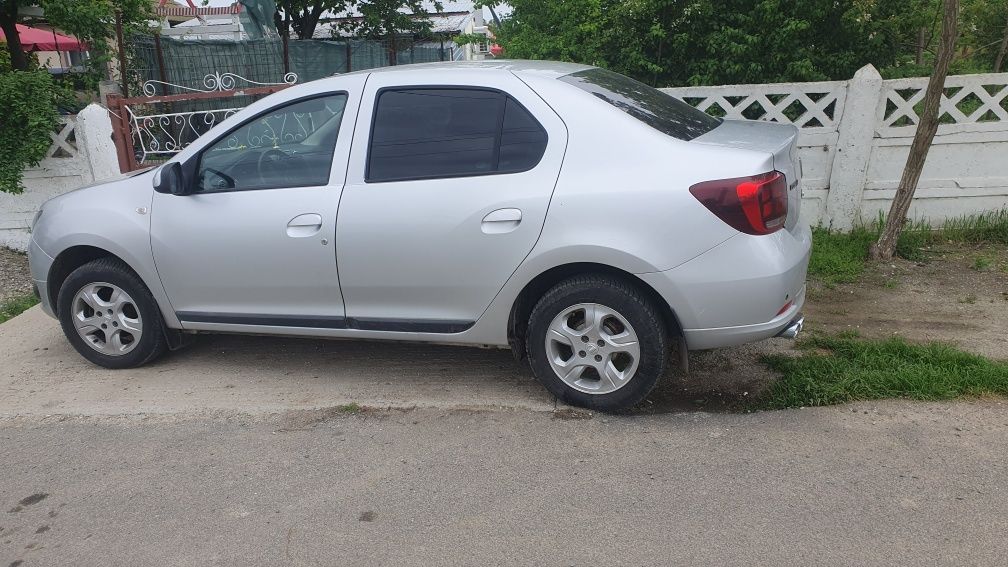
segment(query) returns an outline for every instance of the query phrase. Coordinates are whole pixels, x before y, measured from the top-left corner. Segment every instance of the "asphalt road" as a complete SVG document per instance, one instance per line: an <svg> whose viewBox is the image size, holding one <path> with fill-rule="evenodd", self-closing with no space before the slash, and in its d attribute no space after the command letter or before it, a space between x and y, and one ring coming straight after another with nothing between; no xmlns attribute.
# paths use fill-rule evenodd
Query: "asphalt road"
<svg viewBox="0 0 1008 567"><path fill-rule="evenodd" d="M377 343L334 343L329 347L271 339L219 338L142 371L112 374L80 363L45 322L30 315L0 326L0 565L633 565L656 564L773 565L1003 565L1008 554L1008 433L1008 406L999 399L947 404L892 402L750 414L686 412L618 417L554 411L552 403L503 352L441 347L412 358L415 346L386 347ZM333 409L334 403L382 398L401 408L350 414ZM326 362L333 353L348 355L337 365Z"/></svg>

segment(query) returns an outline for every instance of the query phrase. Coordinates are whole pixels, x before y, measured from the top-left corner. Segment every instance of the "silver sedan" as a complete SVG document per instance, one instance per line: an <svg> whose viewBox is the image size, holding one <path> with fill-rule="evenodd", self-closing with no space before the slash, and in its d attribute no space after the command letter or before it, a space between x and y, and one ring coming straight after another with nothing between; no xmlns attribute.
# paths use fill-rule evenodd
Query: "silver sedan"
<svg viewBox="0 0 1008 567"><path fill-rule="evenodd" d="M30 248L31 269L45 312L58 318L70 343L88 360L109 368L137 367L185 344L194 334L219 332L422 341L507 347L528 360L536 377L562 401L610 411L639 403L673 367L671 353L726 346L781 335L792 336L800 329L811 234L799 218L801 192L794 126L721 120L622 75L589 66L544 62L497 61L493 63L412 65L347 74L296 86L256 102L220 123L169 161L148 172L74 191L46 202L35 221Z"/></svg>

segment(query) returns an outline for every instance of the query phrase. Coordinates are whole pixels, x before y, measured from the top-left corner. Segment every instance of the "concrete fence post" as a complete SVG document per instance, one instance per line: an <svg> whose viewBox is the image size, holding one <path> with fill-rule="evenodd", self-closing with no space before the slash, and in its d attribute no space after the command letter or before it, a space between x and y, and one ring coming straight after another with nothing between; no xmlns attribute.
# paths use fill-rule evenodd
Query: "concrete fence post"
<svg viewBox="0 0 1008 567"><path fill-rule="evenodd" d="M116 147L112 135L112 121L108 110L98 104L90 104L77 114L76 137L80 151L86 159L91 172L93 181L101 181L115 177L120 174Z"/></svg>
<svg viewBox="0 0 1008 567"><path fill-rule="evenodd" d="M825 216L827 226L833 229L847 231L851 229L860 217L861 200L865 185L878 111L883 91L883 80L875 67L869 64L858 70L848 83L845 106L838 127L838 140L830 174Z"/></svg>

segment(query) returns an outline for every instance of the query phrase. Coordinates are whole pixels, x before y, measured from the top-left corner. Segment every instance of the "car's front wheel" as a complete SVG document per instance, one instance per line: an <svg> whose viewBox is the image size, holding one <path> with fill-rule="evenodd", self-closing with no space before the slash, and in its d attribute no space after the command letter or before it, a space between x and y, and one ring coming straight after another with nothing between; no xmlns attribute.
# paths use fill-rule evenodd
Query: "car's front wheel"
<svg viewBox="0 0 1008 567"><path fill-rule="evenodd" d="M70 273L60 288L57 300L57 312L64 333L69 341L84 358L98 365L109 368L131 368L147 363L162 354L167 348L160 311L151 293L135 273L119 260L112 258L101 258L83 265Z"/></svg>
<svg viewBox="0 0 1008 567"><path fill-rule="evenodd" d="M560 399L571 404L604 411L611 411L629 407L643 400L652 390L668 366L669 336L660 312L651 299L633 286L613 277L588 275L573 278L560 283L545 293L533 309L529 322L526 347L534 374L544 386Z"/></svg>

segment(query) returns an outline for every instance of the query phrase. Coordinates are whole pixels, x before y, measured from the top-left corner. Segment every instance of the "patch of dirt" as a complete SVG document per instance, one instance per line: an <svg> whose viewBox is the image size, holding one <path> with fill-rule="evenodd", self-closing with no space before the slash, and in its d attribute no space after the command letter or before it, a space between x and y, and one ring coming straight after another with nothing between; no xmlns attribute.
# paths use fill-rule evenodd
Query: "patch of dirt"
<svg viewBox="0 0 1008 567"><path fill-rule="evenodd" d="M4 247L0 247L0 302L4 301L13 297L25 295L31 292L32 284L26 255Z"/></svg>
<svg viewBox="0 0 1008 567"><path fill-rule="evenodd" d="M805 309L807 328L834 332L855 330L863 337L884 338L896 335L915 342L940 341L994 359L1008 359L1008 339L1004 336L1008 325L1008 248L1001 246L983 246L943 245L932 250L927 261L914 262L898 259L888 263L870 264L860 281L831 288L812 282Z"/></svg>
<svg viewBox="0 0 1008 567"><path fill-rule="evenodd" d="M624 413L636 415L688 412L732 412L745 411L752 400L760 395L778 376L759 360L763 355L781 353L799 354L792 340L777 338L738 346L690 353L689 373L684 375L679 368L674 356L671 361L673 365L668 375L662 379L651 394L642 403Z"/></svg>

